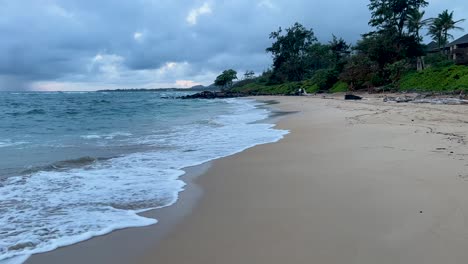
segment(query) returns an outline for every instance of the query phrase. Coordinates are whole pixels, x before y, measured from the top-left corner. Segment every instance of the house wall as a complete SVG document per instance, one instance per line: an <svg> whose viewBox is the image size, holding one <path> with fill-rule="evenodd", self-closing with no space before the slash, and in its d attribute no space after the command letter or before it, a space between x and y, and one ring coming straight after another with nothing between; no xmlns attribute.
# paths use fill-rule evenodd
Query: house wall
<svg viewBox="0 0 468 264"><path fill-rule="evenodd" d="M468 42L467 44L455 45L451 47L451 53L450 53L452 58L456 64L463 64L468 65Z"/></svg>

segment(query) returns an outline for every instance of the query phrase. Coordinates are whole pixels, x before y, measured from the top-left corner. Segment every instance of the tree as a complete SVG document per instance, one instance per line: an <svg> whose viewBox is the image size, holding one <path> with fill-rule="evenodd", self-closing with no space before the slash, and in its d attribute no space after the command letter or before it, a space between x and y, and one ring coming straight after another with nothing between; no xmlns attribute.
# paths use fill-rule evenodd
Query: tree
<svg viewBox="0 0 468 264"><path fill-rule="evenodd" d="M399 61L404 60L413 64L417 64L418 58L424 54L423 46L421 44L420 32L422 20L424 13L420 10L429 4L424 0L370 0L369 8L371 12L371 18L368 24L377 29L375 31L365 34L363 40L358 43L357 49L367 55L371 61L377 62L378 68L378 75L382 85L390 82L390 74L384 69L389 65L393 64Z"/></svg>
<svg viewBox="0 0 468 264"><path fill-rule="evenodd" d="M250 80L250 79L254 78L255 74L255 72L251 70L247 70L244 75L244 79L246 80Z"/></svg>
<svg viewBox="0 0 468 264"><path fill-rule="evenodd" d="M456 21L453 20L453 16L454 12L453 11L449 13L447 9L440 14L439 14L437 19L438 19L442 29L443 38L445 47L449 39L454 37L450 34L448 32L452 30L463 30L463 28L457 26L457 24L462 22L466 20L465 19L461 19Z"/></svg>
<svg viewBox="0 0 468 264"><path fill-rule="evenodd" d="M350 54L350 51L351 45L348 44L343 38L339 38L339 39L334 35L332 35L333 39L329 43L330 49L333 55L335 60L338 61Z"/></svg>
<svg viewBox="0 0 468 264"><path fill-rule="evenodd" d="M420 35L420 33L421 29L426 26L434 20L430 18L428 19L424 19L425 11L421 11L416 9L416 10L411 11L409 14L407 23L408 33L415 37L416 39L420 44L423 39ZM421 56L417 58L417 70L419 71L424 69L424 60L422 56Z"/></svg>
<svg viewBox="0 0 468 264"><path fill-rule="evenodd" d="M237 79L237 73L235 70L231 69L223 71L223 73L216 78L215 83L216 86L222 87L222 89L228 88L232 87L233 83L233 80Z"/></svg>
<svg viewBox="0 0 468 264"><path fill-rule="evenodd" d="M308 50L304 58L304 62L305 72L304 78L309 78L314 75L317 70L333 67L334 63L333 55L331 50L330 45L319 43L318 42L311 45Z"/></svg>
<svg viewBox="0 0 468 264"><path fill-rule="evenodd" d="M332 55L333 67L334 67L336 71L341 72L343 69L345 62L344 58L345 59L350 55L351 51L350 52L351 47L343 38L339 38L339 39L334 35L332 35L333 37L332 41L329 42L329 47L331 51Z"/></svg>
<svg viewBox="0 0 468 264"><path fill-rule="evenodd" d="M413 10L409 13L407 23L408 33L413 35L418 41L422 41L422 36L421 38L420 33L421 29L425 27L430 24L433 20L432 18L426 19L424 19L425 11L415 10Z"/></svg>
<svg viewBox="0 0 468 264"><path fill-rule="evenodd" d="M443 27L440 19L439 18L435 18L430 25L428 31L428 35L430 35L433 40L438 44L438 47L442 53L443 50L442 47L446 45L446 39L444 39Z"/></svg>
<svg viewBox="0 0 468 264"><path fill-rule="evenodd" d="M372 61L364 54L357 54L357 55L350 57L342 72L339 77L340 80L348 84L350 90L358 89L363 88L368 88L375 84L373 82L377 77L377 65Z"/></svg>
<svg viewBox="0 0 468 264"><path fill-rule="evenodd" d="M450 12L448 10L444 10L443 12L439 14L436 18L432 19L432 22L429 28L428 34L433 38L433 40L437 42L441 51L445 50L447 44L449 40L454 37L448 31L455 30L462 30L464 29L456 25L466 20L462 19L455 21L453 18L454 11Z"/></svg>
<svg viewBox="0 0 468 264"><path fill-rule="evenodd" d="M425 7L429 4L424 0L370 0L370 4L368 6L371 12L371 20L369 21L369 25L376 28L380 31L392 31L396 33L398 37L403 36L404 32L405 24L406 26L410 14L421 8Z"/></svg>
<svg viewBox="0 0 468 264"><path fill-rule="evenodd" d="M307 62L308 53L311 47L317 40L312 29L307 29L302 25L296 22L292 27L287 29L284 32L280 27L278 31L270 33L270 39L274 40L271 47L270 47L265 50L273 55L273 73L272 77L276 82L293 81L299 81L303 79L307 69Z"/></svg>

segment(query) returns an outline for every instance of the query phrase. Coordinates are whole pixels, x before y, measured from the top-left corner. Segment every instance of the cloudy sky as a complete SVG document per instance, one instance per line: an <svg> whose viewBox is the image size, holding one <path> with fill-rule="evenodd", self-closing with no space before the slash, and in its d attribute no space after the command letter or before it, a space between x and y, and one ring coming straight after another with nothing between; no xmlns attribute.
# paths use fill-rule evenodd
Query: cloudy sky
<svg viewBox="0 0 468 264"><path fill-rule="evenodd" d="M4 0L0 0L0 90L88 90L122 88L135 88L188 87L198 84L210 84L219 72L229 67L242 72L248 69L259 73L269 67L271 60L265 49L270 43L267 35L281 26L286 27L297 21L314 30L320 41L328 41L332 33L354 43L362 33L368 31L369 12L366 6L369 0L199 0ZM430 0L431 5L427 10L428 16L434 16L444 9L454 10L457 18L468 17L468 2L464 0ZM453 32L457 38L464 32ZM468 21L461 25L468 29Z"/></svg>

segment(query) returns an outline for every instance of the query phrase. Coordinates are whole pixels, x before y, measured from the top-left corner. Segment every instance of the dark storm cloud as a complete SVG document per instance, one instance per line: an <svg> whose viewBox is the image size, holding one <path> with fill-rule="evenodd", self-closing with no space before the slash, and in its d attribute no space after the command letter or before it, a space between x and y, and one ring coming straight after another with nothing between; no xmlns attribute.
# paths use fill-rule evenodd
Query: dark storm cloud
<svg viewBox="0 0 468 264"><path fill-rule="evenodd" d="M368 28L369 13L366 7L368 0L343 0L329 1L307 0L227 0L223 1L207 0L188 0L184 1L166 0L146 0L126 1L104 0L7 0L1 1L0 18L0 32L2 36L0 43L0 90L36 88L43 89L90 89L112 87L156 87L197 83L209 83L216 74L228 67L240 70L252 69L259 73L270 65L270 57L264 52L269 43L268 34L280 26L286 27L297 21L313 29L321 41L328 41L332 33L354 43ZM457 15L467 14L467 4L459 0L450 1L432 0L428 13L432 16L446 8L455 11Z"/></svg>

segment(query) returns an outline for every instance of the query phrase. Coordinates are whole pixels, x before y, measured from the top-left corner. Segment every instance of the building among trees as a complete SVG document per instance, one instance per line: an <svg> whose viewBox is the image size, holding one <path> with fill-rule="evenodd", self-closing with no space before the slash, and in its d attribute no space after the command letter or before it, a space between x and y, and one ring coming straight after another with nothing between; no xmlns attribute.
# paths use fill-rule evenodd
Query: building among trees
<svg viewBox="0 0 468 264"><path fill-rule="evenodd" d="M435 54L439 53L448 55L449 58L454 61L455 64L464 65L468 65L468 33L443 47L439 47L437 42L433 41L426 45L426 52L429 54Z"/></svg>
<svg viewBox="0 0 468 264"><path fill-rule="evenodd" d="M450 49L450 53L449 53L452 60L457 64L461 64L468 65L468 34L467 34L462 37L450 43L448 46Z"/></svg>

